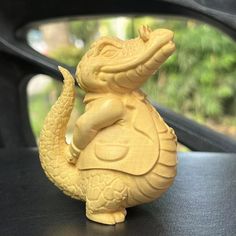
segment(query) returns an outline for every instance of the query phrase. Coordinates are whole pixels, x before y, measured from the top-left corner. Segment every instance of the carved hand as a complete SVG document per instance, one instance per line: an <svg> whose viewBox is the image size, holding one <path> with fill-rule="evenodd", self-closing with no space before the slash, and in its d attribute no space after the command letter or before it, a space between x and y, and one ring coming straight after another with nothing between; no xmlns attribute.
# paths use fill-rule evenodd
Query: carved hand
<svg viewBox="0 0 236 236"><path fill-rule="evenodd" d="M81 152L81 150L74 146L72 142L69 146L69 151L67 156L66 157L67 161L72 164L76 164L77 161Z"/></svg>

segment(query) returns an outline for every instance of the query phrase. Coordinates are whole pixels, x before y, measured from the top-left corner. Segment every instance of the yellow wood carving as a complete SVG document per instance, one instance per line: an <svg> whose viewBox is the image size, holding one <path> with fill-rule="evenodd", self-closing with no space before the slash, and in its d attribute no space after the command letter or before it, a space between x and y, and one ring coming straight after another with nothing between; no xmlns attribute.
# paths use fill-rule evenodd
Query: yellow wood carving
<svg viewBox="0 0 236 236"><path fill-rule="evenodd" d="M86 201L86 216L91 220L105 224L116 224L125 220L126 208L152 201L162 195L170 187L176 175L176 166L177 162L176 151L177 140L174 131L164 121L139 89L142 84L156 71L175 50L175 46L173 42L173 32L166 29L159 29L151 31L149 27L142 26L139 31L139 37L126 41L110 37L104 37L93 43L78 65L75 77L79 85L86 93L84 100L86 107L84 114L79 117L75 125L72 141L70 145L66 144L65 139L66 128L74 103L75 96L74 79L66 69L59 67L64 79L64 86L61 95L46 117L40 138L39 146L40 158L43 169L50 180L67 195L80 200Z"/></svg>

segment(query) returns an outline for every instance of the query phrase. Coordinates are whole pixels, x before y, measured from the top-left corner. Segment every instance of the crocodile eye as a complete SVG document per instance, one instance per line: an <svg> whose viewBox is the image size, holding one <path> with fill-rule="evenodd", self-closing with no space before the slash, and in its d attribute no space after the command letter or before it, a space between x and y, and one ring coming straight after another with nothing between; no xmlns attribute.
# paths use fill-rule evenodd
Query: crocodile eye
<svg viewBox="0 0 236 236"><path fill-rule="evenodd" d="M87 53L87 57L89 57L93 55L94 54L94 50L90 49Z"/></svg>
<svg viewBox="0 0 236 236"><path fill-rule="evenodd" d="M117 51L113 46L109 45L107 46L106 46L100 51L100 55L107 57L111 57L115 55L117 52Z"/></svg>
<svg viewBox="0 0 236 236"><path fill-rule="evenodd" d="M101 53L101 55L107 57L111 57L115 55L117 51L113 49L105 49L107 50L103 50Z"/></svg>

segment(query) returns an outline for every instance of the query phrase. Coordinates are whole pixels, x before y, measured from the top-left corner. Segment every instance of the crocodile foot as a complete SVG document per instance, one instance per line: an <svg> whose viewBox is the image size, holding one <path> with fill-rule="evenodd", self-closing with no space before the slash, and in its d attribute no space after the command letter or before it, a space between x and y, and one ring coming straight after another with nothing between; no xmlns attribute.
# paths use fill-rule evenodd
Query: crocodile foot
<svg viewBox="0 0 236 236"><path fill-rule="evenodd" d="M119 223L124 222L126 214L126 209L121 209L121 210L113 212L99 213L89 213L87 212L86 214L89 219L96 222L104 224L113 225L117 223Z"/></svg>

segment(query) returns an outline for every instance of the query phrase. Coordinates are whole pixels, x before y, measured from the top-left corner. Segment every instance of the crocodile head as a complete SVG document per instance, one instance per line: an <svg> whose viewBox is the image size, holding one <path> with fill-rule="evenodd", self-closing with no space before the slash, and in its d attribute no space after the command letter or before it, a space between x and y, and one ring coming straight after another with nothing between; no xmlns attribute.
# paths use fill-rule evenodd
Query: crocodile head
<svg viewBox="0 0 236 236"><path fill-rule="evenodd" d="M107 37L101 38L93 43L88 51L77 66L76 77L78 84L87 92L111 92L126 93L139 88L153 73L155 73L160 66L175 50L175 45L172 41L173 37L173 32L166 29L158 29L153 31L148 27L142 26L139 30L139 37L130 40L124 41L117 38Z"/></svg>

